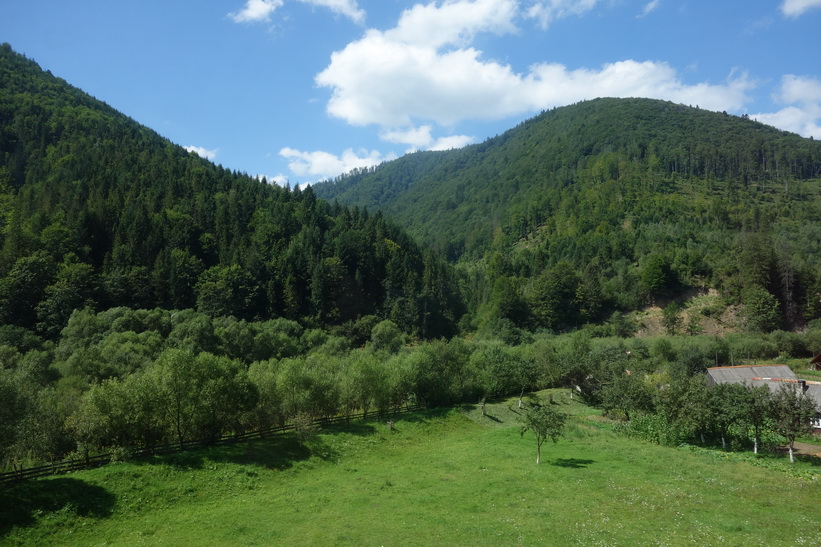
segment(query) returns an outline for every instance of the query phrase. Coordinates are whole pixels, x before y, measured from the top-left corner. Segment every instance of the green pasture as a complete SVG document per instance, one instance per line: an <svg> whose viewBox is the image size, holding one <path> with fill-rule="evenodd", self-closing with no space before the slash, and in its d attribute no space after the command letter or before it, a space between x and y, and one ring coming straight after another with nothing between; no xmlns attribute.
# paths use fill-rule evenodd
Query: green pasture
<svg viewBox="0 0 821 547"><path fill-rule="evenodd" d="M303 444L289 436L141 461L114 464L98 469L0 487L0 544L120 545L574 545L821 545L819 468L813 458L790 465L772 456L753 457L696 449L657 446L620 436L593 410L557 391L553 393L559 409L571 415L564 439L543 445L542 464L535 465L535 441L531 434L519 435L516 398L487 405L484 417L478 407L424 412L400 417L391 431L381 419L327 430Z"/></svg>

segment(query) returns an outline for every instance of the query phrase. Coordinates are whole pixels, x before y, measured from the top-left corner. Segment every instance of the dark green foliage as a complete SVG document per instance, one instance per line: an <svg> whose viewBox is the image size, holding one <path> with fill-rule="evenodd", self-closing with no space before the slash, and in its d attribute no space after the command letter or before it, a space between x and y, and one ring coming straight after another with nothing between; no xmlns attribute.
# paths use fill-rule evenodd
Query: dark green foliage
<svg viewBox="0 0 821 547"><path fill-rule="evenodd" d="M602 407L609 412L617 410L621 412L628 421L638 413L647 413L653 411L653 390L638 374L617 374L612 381L602 389L600 395Z"/></svg>
<svg viewBox="0 0 821 547"><path fill-rule="evenodd" d="M668 336L678 334L682 320L680 315L681 307L677 302L673 302L664 307L662 314L663 314L662 323Z"/></svg>
<svg viewBox="0 0 821 547"><path fill-rule="evenodd" d="M583 304L580 300L581 278L569 262L559 262L542 273L535 281L531 297L532 302L531 309L537 326L551 330L561 330L578 325L581 319Z"/></svg>
<svg viewBox="0 0 821 547"><path fill-rule="evenodd" d="M406 234L378 214L331 205L316 199L311 189L290 191L216 166L188 152L47 73L5 45L0 48L0 322L35 330L45 337L55 339L75 309L116 307L182 309L195 307L212 317L229 316L245 319L284 317L328 327L367 316L394 320L403 331L423 337L452 336L464 309L452 269L434 254L424 253Z"/></svg>
<svg viewBox="0 0 821 547"><path fill-rule="evenodd" d="M370 347L373 352L384 352L390 354L397 353L404 344L403 335L396 325L391 320L386 320L375 325L371 333L371 343Z"/></svg>
<svg viewBox="0 0 821 547"><path fill-rule="evenodd" d="M197 310L213 317L222 316L233 316L241 318L253 317L253 307L257 299L258 291L252 275L237 265L217 266L210 268L201 274L195 288L197 296Z"/></svg>
<svg viewBox="0 0 821 547"><path fill-rule="evenodd" d="M726 448L726 439L731 427L742 421L748 413L749 409L744 404L748 402L747 393L748 388L742 385L730 384L717 384L709 388L707 401L712 423L721 440L722 448Z"/></svg>
<svg viewBox="0 0 821 547"><path fill-rule="evenodd" d="M548 111L485 143L447 152L420 152L316 186L317 195L345 203L380 208L424 241L461 263L475 326L499 334L504 330L483 315L501 316L519 328L561 330L604 319L614 311L628 311L662 299L677 298L689 287L713 287L731 303L741 303L747 290L758 286L779 300L778 318L766 317L764 328L783 325L792 329L821 314L819 297L821 192L821 144L745 119L649 99L599 99ZM700 325L691 321L687 332L697 333Z"/></svg>
<svg viewBox="0 0 821 547"><path fill-rule="evenodd" d="M709 190L738 195L774 180L811 179L821 174L821 144L747 120L661 101L642 99L599 99L548 111L497 137L480 144L449 152L420 152L372 169L359 170L316 187L319 196L350 204L381 208L420 235L457 255L480 253L501 235L516 240L531 233L535 227L554 228L550 217L574 207L585 243L604 243L616 235L613 213L628 208L656 223L667 215L670 207L684 204L662 197L684 181L712 181ZM728 215L727 204L718 202L714 216ZM650 203L635 201L640 195L662 194Z"/></svg>
<svg viewBox="0 0 821 547"><path fill-rule="evenodd" d="M780 326L782 316L780 310L779 303L775 296L768 292L767 290L757 286L753 286L745 291L743 296L744 314L748 328L754 332L771 332Z"/></svg>

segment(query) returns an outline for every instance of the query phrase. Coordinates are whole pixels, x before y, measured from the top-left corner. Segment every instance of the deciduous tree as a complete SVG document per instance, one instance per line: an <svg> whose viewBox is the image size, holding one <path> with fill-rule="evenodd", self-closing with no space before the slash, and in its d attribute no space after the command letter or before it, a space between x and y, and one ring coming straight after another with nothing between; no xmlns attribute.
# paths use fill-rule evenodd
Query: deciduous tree
<svg viewBox="0 0 821 547"><path fill-rule="evenodd" d="M534 402L529 405L525 412L520 432L523 437L527 431L532 431L536 438L537 452L536 463L539 464L541 459L541 447L545 440L551 439L555 444L563 432L564 425L566 420L566 415L555 410L548 404L542 404L538 402Z"/></svg>

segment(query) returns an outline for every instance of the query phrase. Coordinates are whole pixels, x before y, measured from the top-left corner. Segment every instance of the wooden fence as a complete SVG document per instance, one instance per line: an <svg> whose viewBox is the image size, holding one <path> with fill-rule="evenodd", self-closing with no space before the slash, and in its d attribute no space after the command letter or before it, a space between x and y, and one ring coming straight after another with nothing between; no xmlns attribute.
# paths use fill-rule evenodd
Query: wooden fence
<svg viewBox="0 0 821 547"><path fill-rule="evenodd" d="M171 443L148 448L140 448L131 452L132 457L175 453L210 446L216 446L234 444L244 441L283 433L296 429L292 423L282 426L224 436L215 440L192 440L181 443ZM97 467L110 463L112 459L112 454L108 453L85 458L68 460L36 467L16 469L12 471L0 473L0 483L24 480ZM393 416L399 414L421 410L426 407L422 405L416 405L397 408L381 413L377 412L361 413L349 415L319 418L312 421L312 425L319 427L351 421L377 417Z"/></svg>

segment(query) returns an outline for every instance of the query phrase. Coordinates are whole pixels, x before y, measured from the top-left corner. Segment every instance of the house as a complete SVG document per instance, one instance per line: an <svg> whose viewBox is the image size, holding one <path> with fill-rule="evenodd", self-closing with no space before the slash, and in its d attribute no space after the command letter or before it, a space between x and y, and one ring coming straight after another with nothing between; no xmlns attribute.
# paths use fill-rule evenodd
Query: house
<svg viewBox="0 0 821 547"><path fill-rule="evenodd" d="M734 366L712 367L707 369L707 376L708 386L720 383L745 384L753 386L765 385L773 392L778 391L779 385L778 380L798 381L797 375L786 365L749 365L745 366ZM773 383L771 379L777 379Z"/></svg>
<svg viewBox="0 0 821 547"><path fill-rule="evenodd" d="M821 353L817 355L811 360L810 365L810 370L821 370Z"/></svg>
<svg viewBox="0 0 821 547"><path fill-rule="evenodd" d="M777 392L783 384L791 384L800 389L813 399L821 413L821 382L801 379L786 365L747 365L743 366L734 366L712 367L707 369L707 381L709 386L721 383L742 384L753 386L765 386L773 393ZM812 422L816 433L821 433L821 414Z"/></svg>

